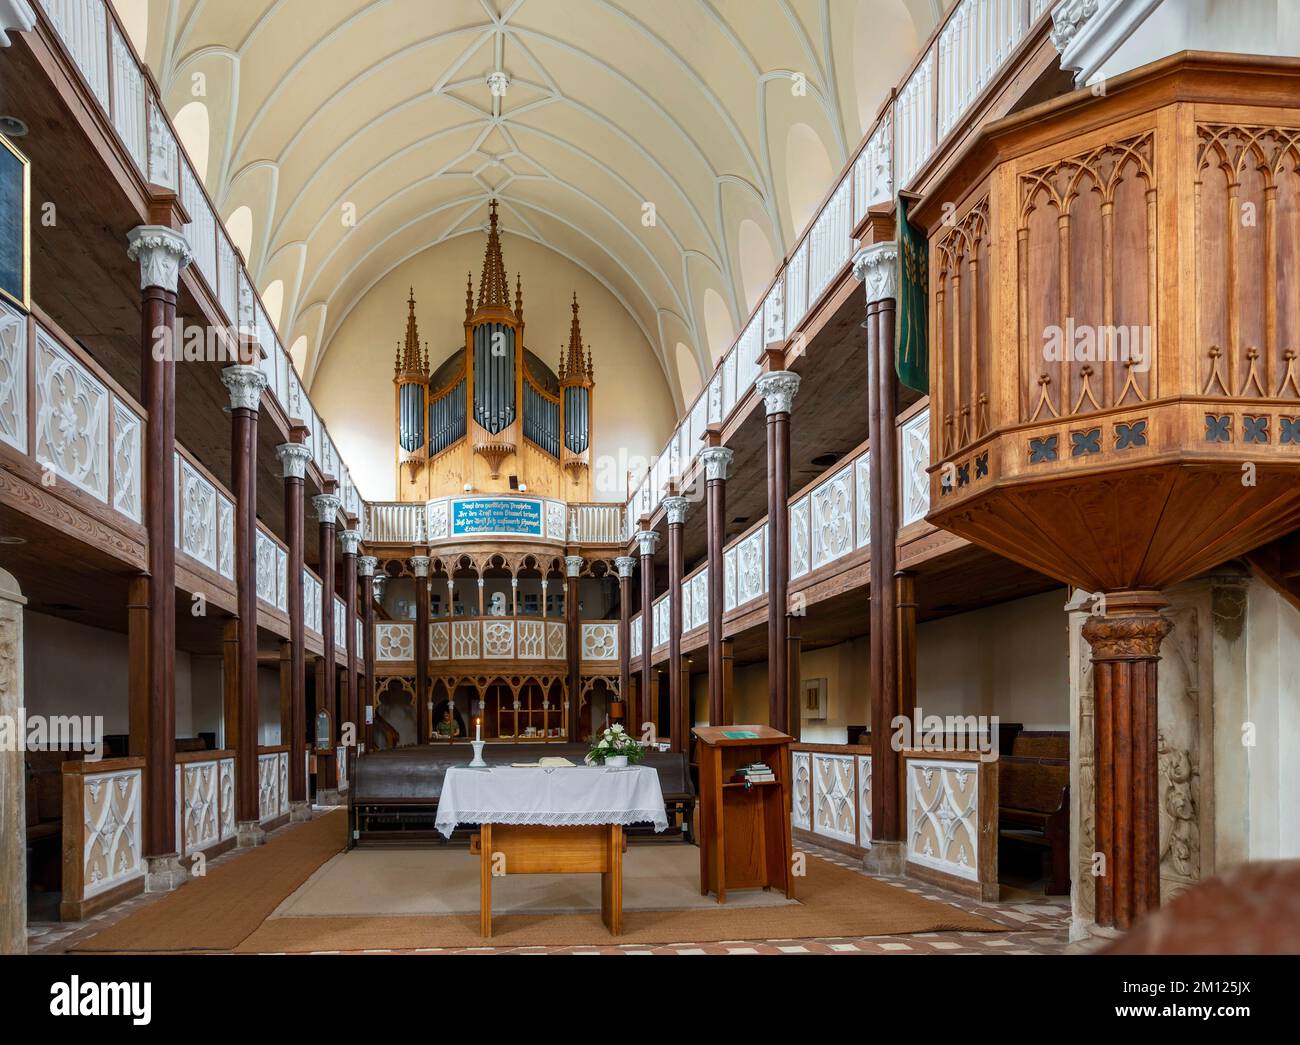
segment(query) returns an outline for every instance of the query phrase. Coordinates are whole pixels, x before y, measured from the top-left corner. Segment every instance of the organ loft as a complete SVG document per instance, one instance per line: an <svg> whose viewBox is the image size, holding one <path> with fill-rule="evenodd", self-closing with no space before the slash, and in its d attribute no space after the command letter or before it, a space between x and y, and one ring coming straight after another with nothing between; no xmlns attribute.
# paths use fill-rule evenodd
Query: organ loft
<svg viewBox="0 0 1300 1045"><path fill-rule="evenodd" d="M472 272L467 280L463 345L431 369L428 341L421 346L412 287L404 340L399 343L395 363L398 496L401 501L421 502L449 494L522 492L574 502L591 501L591 427L594 372L591 352L583 343L577 295L573 297L568 347L561 347L558 374L526 347L522 276L516 276L513 300L501 250L496 201L492 200L483 266L475 299Z"/></svg>

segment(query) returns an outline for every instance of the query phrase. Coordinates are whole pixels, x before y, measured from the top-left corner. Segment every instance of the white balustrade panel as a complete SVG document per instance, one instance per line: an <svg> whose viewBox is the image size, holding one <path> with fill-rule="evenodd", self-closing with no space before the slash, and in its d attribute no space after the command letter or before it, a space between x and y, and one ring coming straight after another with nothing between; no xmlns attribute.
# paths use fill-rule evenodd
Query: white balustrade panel
<svg viewBox="0 0 1300 1045"><path fill-rule="evenodd" d="M143 421L132 409L114 395L112 401L112 420L113 440L111 470L113 507L120 513L137 522L142 521L142 478L141 453L144 430Z"/></svg>
<svg viewBox="0 0 1300 1045"><path fill-rule="evenodd" d="M150 95L148 103L148 181L175 191L178 185L179 145L160 107ZM227 310L228 318L235 314L233 310Z"/></svg>
<svg viewBox="0 0 1300 1045"><path fill-rule="evenodd" d="M258 759L259 781L259 822L264 823L284 815L288 812L288 752L269 752L259 754Z"/></svg>
<svg viewBox="0 0 1300 1045"><path fill-rule="evenodd" d="M933 92L936 48L932 46L897 95L894 104L894 162L895 190L906 187L909 180L929 158L934 148Z"/></svg>
<svg viewBox="0 0 1300 1045"><path fill-rule="evenodd" d="M938 136L940 140L958 123L980 92L994 77L1026 32L1026 0L960 0L938 38Z"/></svg>
<svg viewBox="0 0 1300 1045"><path fill-rule="evenodd" d="M568 507L568 541L577 544L621 544L624 525L624 507L620 504L596 505L577 505ZM547 502L548 510L554 502ZM562 511L564 506L554 505Z"/></svg>
<svg viewBox="0 0 1300 1045"><path fill-rule="evenodd" d="M256 587L258 600L272 606L276 605L276 591L277 587L276 572L276 546L274 541L264 532L259 529L256 533L255 542L256 554L255 558L256 576Z"/></svg>
<svg viewBox="0 0 1300 1045"><path fill-rule="evenodd" d="M24 454L27 450L27 400L28 316L0 300L0 440Z"/></svg>
<svg viewBox="0 0 1300 1045"><path fill-rule="evenodd" d="M857 758L857 775L858 835L859 839L858 844L864 848L870 846L872 837L872 756L860 754Z"/></svg>
<svg viewBox="0 0 1300 1045"><path fill-rule="evenodd" d="M809 246L808 301L809 306L816 302L830 285L834 278L853 257L854 241L851 234L852 172L841 181L813 224L807 239Z"/></svg>
<svg viewBox="0 0 1300 1045"><path fill-rule="evenodd" d="M854 534L853 471L851 466L843 469L814 489L810 495L811 509L811 565L814 570L847 555L854 549Z"/></svg>
<svg viewBox="0 0 1300 1045"><path fill-rule="evenodd" d="M855 484L857 548L861 548L869 545L871 540L871 504L870 453L869 449L855 461Z"/></svg>
<svg viewBox="0 0 1300 1045"><path fill-rule="evenodd" d="M180 166L181 200L191 220L184 228L184 234L193 254L194 264L215 293L217 285L217 271L216 218L208 202L198 178L187 159L183 158ZM276 343L273 339L261 343L270 348Z"/></svg>
<svg viewBox="0 0 1300 1045"><path fill-rule="evenodd" d="M808 288L809 244L806 237L798 247L787 265L785 276L785 336L790 337L803 321L810 304Z"/></svg>
<svg viewBox="0 0 1300 1045"><path fill-rule="evenodd" d="M346 647L347 641L347 615L346 606L343 600L335 595L333 613L334 641L337 648L343 651Z"/></svg>
<svg viewBox="0 0 1300 1045"><path fill-rule="evenodd" d="M287 583L288 561L287 551L277 544L276 549L276 606L282 612L288 613L288 598Z"/></svg>
<svg viewBox="0 0 1300 1045"><path fill-rule="evenodd" d="M78 777L65 777L66 784L71 787L78 779L83 791L84 814L82 860L83 897L87 899L143 876L145 869L142 851L143 796L141 768L100 773L88 773ZM65 825L65 830L72 831L74 825Z"/></svg>
<svg viewBox="0 0 1300 1045"><path fill-rule="evenodd" d="M582 661L605 662L616 662L619 658L618 635L618 623L608 622L582 623L581 628L581 657Z"/></svg>
<svg viewBox="0 0 1300 1045"><path fill-rule="evenodd" d="M741 606L764 595L768 589L767 580L768 572L766 560L767 528L765 523L736 545L735 572L735 606Z"/></svg>
<svg viewBox="0 0 1300 1045"><path fill-rule="evenodd" d="M312 574L304 568L303 575L304 621L305 628L318 635L321 635L322 619L322 589L321 582Z"/></svg>
<svg viewBox="0 0 1300 1045"><path fill-rule="evenodd" d="M34 453L37 463L50 468L59 476L103 502L108 502L108 425L110 397L106 388L46 332L38 327L35 350L35 440Z"/></svg>
<svg viewBox="0 0 1300 1045"><path fill-rule="evenodd" d="M220 799L219 788L220 783L219 760L215 759L208 761L192 762L179 766L180 784L176 796L181 812L181 830L179 836L182 854L199 852L221 841Z"/></svg>
<svg viewBox="0 0 1300 1045"><path fill-rule="evenodd" d="M641 657L643 641L641 622L641 615L638 614L630 620L630 647L631 657L634 659Z"/></svg>
<svg viewBox="0 0 1300 1045"><path fill-rule="evenodd" d="M902 426L899 433L900 468L902 492L901 518L900 525L904 526L923 520L930 509L930 485L928 471L930 460L930 416L928 409L919 413Z"/></svg>
<svg viewBox="0 0 1300 1045"><path fill-rule="evenodd" d="M793 751L791 755L791 768L792 784L791 799L792 803L791 820L793 827L805 830L811 830L812 795L811 756L807 751Z"/></svg>
<svg viewBox="0 0 1300 1045"><path fill-rule="evenodd" d="M143 77L124 36L112 25L112 65L113 123L138 171L144 175L147 171L146 114L145 94Z"/></svg>
<svg viewBox="0 0 1300 1045"><path fill-rule="evenodd" d="M854 756L814 752L811 757L813 832L840 841L857 844L856 806L857 798Z"/></svg>
<svg viewBox="0 0 1300 1045"><path fill-rule="evenodd" d="M567 632L564 624L556 622L547 622L547 648L546 660L561 660L567 657Z"/></svg>
<svg viewBox="0 0 1300 1045"><path fill-rule="evenodd" d="M215 486L182 456L180 462L181 526L180 549L187 555L214 570L218 567L217 494Z"/></svg>
<svg viewBox="0 0 1300 1045"><path fill-rule="evenodd" d="M515 659L515 632L514 621L510 619L482 621L482 642L483 657L487 659Z"/></svg>
<svg viewBox="0 0 1300 1045"><path fill-rule="evenodd" d="M537 621L519 620L516 625L516 656L522 660L545 660L545 631L543 622Z"/></svg>
<svg viewBox="0 0 1300 1045"><path fill-rule="evenodd" d="M414 630L415 624L407 622L380 622L375 624L375 658L377 662L411 661L415 660ZM443 629L441 635L446 635L446 624L431 627ZM434 659L446 659L445 651L442 656Z"/></svg>
<svg viewBox="0 0 1300 1045"><path fill-rule="evenodd" d="M436 661L447 661L450 657L450 625L446 622L431 622L430 627L430 658ZM413 645L403 646L399 631L395 637L396 644L393 648L393 653L399 653L406 648L408 655L394 655L388 659L403 660L414 659ZM409 644L413 644L414 636L413 626L397 625L398 628L411 627ZM378 637L380 627L393 627L393 625L376 625Z"/></svg>
<svg viewBox="0 0 1300 1045"><path fill-rule="evenodd" d="M237 832L237 825L235 817L235 758L226 758L219 761L218 802L220 839L224 840L235 836Z"/></svg>
<svg viewBox="0 0 1300 1045"><path fill-rule="evenodd" d="M54 26L59 36L105 112L109 111L108 39L107 34L108 17L103 0L40 0L40 4Z"/></svg>
<svg viewBox="0 0 1300 1045"><path fill-rule="evenodd" d="M653 623L653 643L655 649L667 644L669 640L670 628L671 601L668 596L663 596L654 604Z"/></svg>
<svg viewBox="0 0 1300 1045"><path fill-rule="evenodd" d="M858 157L853 167L854 189L854 222L855 226L865 218L870 207L878 204L890 202L893 198L892 143L892 113L887 111Z"/></svg>
<svg viewBox="0 0 1300 1045"><path fill-rule="evenodd" d="M806 496L789 506L789 578L794 580L810 572L811 564L810 498Z"/></svg>
<svg viewBox="0 0 1300 1045"><path fill-rule="evenodd" d="M691 630L706 626L709 622L708 587L709 581L708 570L706 566L697 573L692 582L690 592L691 616Z"/></svg>
<svg viewBox="0 0 1300 1045"><path fill-rule="evenodd" d="M973 881L978 880L978 763L909 757L906 761L907 859L920 865Z"/></svg>

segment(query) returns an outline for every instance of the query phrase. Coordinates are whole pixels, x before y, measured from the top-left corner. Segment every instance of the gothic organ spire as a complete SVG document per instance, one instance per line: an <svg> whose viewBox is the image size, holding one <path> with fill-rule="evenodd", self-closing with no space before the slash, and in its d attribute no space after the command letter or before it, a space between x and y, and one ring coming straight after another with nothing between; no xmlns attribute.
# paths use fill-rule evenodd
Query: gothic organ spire
<svg viewBox="0 0 1300 1045"><path fill-rule="evenodd" d="M427 376L429 369L427 349L427 343L422 354L415 311L415 300L412 286L408 300L408 316L404 344L400 345L395 366L395 376L403 373Z"/></svg>
<svg viewBox="0 0 1300 1045"><path fill-rule="evenodd" d="M511 305L508 282L503 261L498 227L497 202L494 198L490 205L490 221L488 241L485 250L484 262L477 303L479 308L498 306L509 309Z"/></svg>

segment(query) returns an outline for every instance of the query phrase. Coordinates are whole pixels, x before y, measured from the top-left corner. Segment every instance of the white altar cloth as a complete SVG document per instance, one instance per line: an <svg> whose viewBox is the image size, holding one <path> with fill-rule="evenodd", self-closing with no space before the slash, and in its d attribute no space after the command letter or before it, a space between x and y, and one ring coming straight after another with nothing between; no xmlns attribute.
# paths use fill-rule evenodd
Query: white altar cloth
<svg viewBox="0 0 1300 1045"><path fill-rule="evenodd" d="M447 769L438 802L435 826L448 839L457 825L462 823L561 826L652 823L657 833L667 829L667 816L658 774L652 767L607 768L599 765L567 768L532 768L492 767L485 769L454 767Z"/></svg>

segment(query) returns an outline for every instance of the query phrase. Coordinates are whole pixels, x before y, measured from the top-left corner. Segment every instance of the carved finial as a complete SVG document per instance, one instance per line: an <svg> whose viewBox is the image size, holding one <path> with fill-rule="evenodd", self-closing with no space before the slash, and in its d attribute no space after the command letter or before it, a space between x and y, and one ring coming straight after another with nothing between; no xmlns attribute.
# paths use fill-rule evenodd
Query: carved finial
<svg viewBox="0 0 1300 1045"><path fill-rule="evenodd" d="M579 315L579 305L576 292L574 292L571 305L572 314L570 338L567 352L562 361L561 380L567 377L581 380L589 368L585 358Z"/></svg>
<svg viewBox="0 0 1300 1045"><path fill-rule="evenodd" d="M427 363L422 357L415 310L415 301L412 286L408 300L408 314L405 341L399 353L398 373L405 373L427 375Z"/></svg>
<svg viewBox="0 0 1300 1045"><path fill-rule="evenodd" d="M523 307L522 284L521 274L517 273L515 308L516 317L522 324L523 318Z"/></svg>
<svg viewBox="0 0 1300 1045"><path fill-rule="evenodd" d="M480 283L478 298L478 307L497 306L510 307L509 290L502 255L498 228L497 201L494 197L490 202L489 236L485 251L483 271Z"/></svg>

